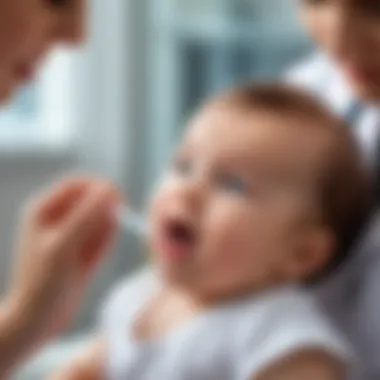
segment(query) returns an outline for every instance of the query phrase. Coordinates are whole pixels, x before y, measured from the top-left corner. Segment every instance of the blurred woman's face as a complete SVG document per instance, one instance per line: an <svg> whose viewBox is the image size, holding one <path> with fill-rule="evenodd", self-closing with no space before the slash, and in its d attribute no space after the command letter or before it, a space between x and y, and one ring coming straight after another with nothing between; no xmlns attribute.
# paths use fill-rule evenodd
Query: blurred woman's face
<svg viewBox="0 0 380 380"><path fill-rule="evenodd" d="M314 39L320 46L336 63L358 96L371 101L380 101L380 0L300 0L302 19Z"/></svg>
<svg viewBox="0 0 380 380"><path fill-rule="evenodd" d="M31 80L46 55L55 45L60 43L69 44L80 42L83 37L85 5L85 0L0 0L0 102L8 99L15 89L20 85Z"/></svg>

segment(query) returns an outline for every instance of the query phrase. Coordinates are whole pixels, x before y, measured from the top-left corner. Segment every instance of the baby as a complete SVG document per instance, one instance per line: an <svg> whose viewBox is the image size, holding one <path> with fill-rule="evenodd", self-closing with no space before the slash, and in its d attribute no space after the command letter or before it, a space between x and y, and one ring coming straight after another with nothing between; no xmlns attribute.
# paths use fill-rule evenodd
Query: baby
<svg viewBox="0 0 380 380"><path fill-rule="evenodd" d="M56 379L167 380L332 380L345 378L348 366L353 358L349 347L318 309L309 287L329 274L345 260L368 215L371 193L359 154L347 127L306 94L285 86L275 85L250 85L226 93L207 103L193 119L157 193L151 204L149 237L152 267L121 284L112 294L103 311L102 326L98 339L89 350L56 375Z"/></svg>

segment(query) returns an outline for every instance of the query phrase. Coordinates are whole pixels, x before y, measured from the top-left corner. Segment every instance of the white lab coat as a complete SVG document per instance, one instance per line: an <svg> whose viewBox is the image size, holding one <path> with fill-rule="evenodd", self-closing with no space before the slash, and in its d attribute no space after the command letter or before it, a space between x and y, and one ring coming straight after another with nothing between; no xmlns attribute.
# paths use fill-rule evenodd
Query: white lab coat
<svg viewBox="0 0 380 380"><path fill-rule="evenodd" d="M320 298L330 315L336 323L348 336L354 344L360 360L357 373L353 374L353 379L368 380L380 379L380 213L378 213L371 224L368 232L358 248L354 250L350 259L318 290ZM354 95L332 64L323 54L318 53L291 69L286 75L286 81L310 90L321 99L335 112L344 117L355 100ZM363 111L360 116L357 125L353 126L361 144L365 155L372 170L376 169L374 157L380 129L380 109L368 104L363 106Z"/></svg>

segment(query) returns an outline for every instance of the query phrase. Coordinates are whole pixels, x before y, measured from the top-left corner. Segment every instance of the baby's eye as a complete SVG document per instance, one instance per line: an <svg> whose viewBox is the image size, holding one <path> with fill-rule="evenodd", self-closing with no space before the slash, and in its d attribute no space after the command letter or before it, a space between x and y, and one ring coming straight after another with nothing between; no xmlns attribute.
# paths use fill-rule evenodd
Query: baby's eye
<svg viewBox="0 0 380 380"><path fill-rule="evenodd" d="M219 178L219 185L224 189L222 190L227 191L231 193L241 194L246 193L248 189L246 184L242 179L237 176L233 175L224 175Z"/></svg>

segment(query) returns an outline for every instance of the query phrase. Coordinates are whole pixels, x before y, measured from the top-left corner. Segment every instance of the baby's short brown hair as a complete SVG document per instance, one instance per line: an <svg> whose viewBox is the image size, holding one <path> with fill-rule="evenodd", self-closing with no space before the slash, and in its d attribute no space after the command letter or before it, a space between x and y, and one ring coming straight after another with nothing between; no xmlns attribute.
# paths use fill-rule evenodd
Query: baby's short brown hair
<svg viewBox="0 0 380 380"><path fill-rule="evenodd" d="M324 267L322 271L313 276L312 281L325 277L345 261L360 237L369 221L374 204L374 187L355 138L349 125L327 110L317 99L301 90L285 84L248 84L221 95L213 102L247 111L264 111L280 117L299 117L305 120L313 121L313 123L302 123L303 127L317 126L331 132L331 138L330 155L320 185L320 202L324 223L333 231L336 241L336 248L332 260Z"/></svg>

